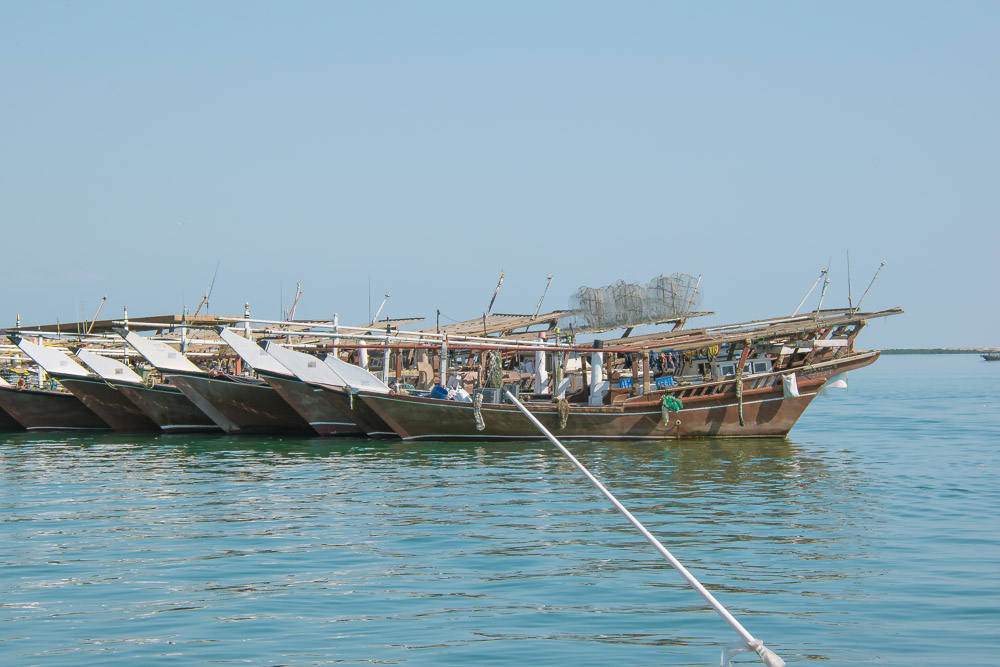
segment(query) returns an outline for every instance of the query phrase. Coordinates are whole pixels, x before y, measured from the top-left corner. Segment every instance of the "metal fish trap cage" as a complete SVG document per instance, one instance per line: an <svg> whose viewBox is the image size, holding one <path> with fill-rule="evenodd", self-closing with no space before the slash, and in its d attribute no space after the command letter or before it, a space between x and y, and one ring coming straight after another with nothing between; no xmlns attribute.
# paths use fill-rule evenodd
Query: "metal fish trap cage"
<svg viewBox="0 0 1000 667"><path fill-rule="evenodd" d="M598 288L582 287L571 295L569 307L573 312L560 326L587 331L604 331L660 322L684 316L700 306L701 298L698 278L682 273L676 273L671 275L659 275L645 285L619 280L610 285Z"/></svg>
<svg viewBox="0 0 1000 667"><path fill-rule="evenodd" d="M658 321L670 319L686 315L700 307L701 303L700 280L691 275L680 273L669 275L661 275L654 278L646 285L647 305L648 313Z"/></svg>

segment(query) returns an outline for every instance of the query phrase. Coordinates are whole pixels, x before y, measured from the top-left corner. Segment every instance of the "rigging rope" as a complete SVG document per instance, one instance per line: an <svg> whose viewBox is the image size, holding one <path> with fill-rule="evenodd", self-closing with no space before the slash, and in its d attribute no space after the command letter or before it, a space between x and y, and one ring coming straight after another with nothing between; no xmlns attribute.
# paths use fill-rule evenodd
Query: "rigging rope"
<svg viewBox="0 0 1000 667"><path fill-rule="evenodd" d="M557 411L559 419L559 429L564 430L568 421L569 411L569 402L564 398L559 398L557 404Z"/></svg>

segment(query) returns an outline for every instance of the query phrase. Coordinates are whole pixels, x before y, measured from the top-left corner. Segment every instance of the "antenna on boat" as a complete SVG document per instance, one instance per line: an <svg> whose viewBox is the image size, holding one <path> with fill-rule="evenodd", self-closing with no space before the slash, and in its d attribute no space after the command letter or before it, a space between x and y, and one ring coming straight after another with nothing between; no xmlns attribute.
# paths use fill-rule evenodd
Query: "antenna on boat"
<svg viewBox="0 0 1000 667"><path fill-rule="evenodd" d="M297 281L296 293L295 298L291 307L287 314L286 321L292 321L296 307L299 300L302 294L301 285L301 281Z"/></svg>
<svg viewBox="0 0 1000 667"><path fill-rule="evenodd" d="M642 523L638 521L596 477L572 455L566 447L542 425L539 421L510 391L504 390L507 399L519 409L561 452L617 509L723 619L740 637L742 641L729 645L723 653L723 665L728 664L728 659L732 653L748 650L756 652L767 667L784 667L784 660L764 646L763 642L752 635L739 622L664 546Z"/></svg>
<svg viewBox="0 0 1000 667"><path fill-rule="evenodd" d="M129 324L128 323L128 319L127 306L123 306L123 326L126 331L128 331ZM124 361L127 366L129 357L128 349L128 345L123 339L123 349L124 353L123 355Z"/></svg>
<svg viewBox="0 0 1000 667"><path fill-rule="evenodd" d="M197 317L202 307L202 306L209 307L209 299L215 283L219 268L221 264L221 259L218 262L210 284L206 291L206 292L195 311L193 317Z"/></svg>
<svg viewBox="0 0 1000 667"><path fill-rule="evenodd" d="M542 294L531 318L533 320L536 318L546 294L549 287L553 278L552 274L547 274L547 282Z"/></svg>
<svg viewBox="0 0 1000 667"><path fill-rule="evenodd" d="M821 270L820 274L807 293L800 302L799 304L792 314L793 318L797 314L805 302L809 297L819 283L828 272L828 268L823 270Z"/></svg>
<svg viewBox="0 0 1000 667"><path fill-rule="evenodd" d="M490 314L496 298L504 279L505 274L502 270L496 287L489 304L486 314Z"/></svg>
<svg viewBox="0 0 1000 667"><path fill-rule="evenodd" d="M102 309L107 297L105 294L102 298L96 313L94 317L91 321L86 331L87 336L90 334L94 324Z"/></svg>
<svg viewBox="0 0 1000 667"><path fill-rule="evenodd" d="M390 298L391 294L388 290L384 296L383 300L371 321L370 326L375 324L388 298Z"/></svg>
<svg viewBox="0 0 1000 667"><path fill-rule="evenodd" d="M850 266L850 262L849 249L847 252L847 271L849 294L848 292L849 306L849 312L853 313L853 308L851 286Z"/></svg>
<svg viewBox="0 0 1000 667"><path fill-rule="evenodd" d="M818 316L821 309L827 288L830 283L829 275L830 267L832 263L832 257L828 263L828 267L824 272L826 276L825 279L820 298L816 311L816 315Z"/></svg>
<svg viewBox="0 0 1000 667"><path fill-rule="evenodd" d="M864 299L867 295L882 269L887 264L883 261L880 265L872 279L869 285L860 299L855 309L852 313L860 309L862 303Z"/></svg>

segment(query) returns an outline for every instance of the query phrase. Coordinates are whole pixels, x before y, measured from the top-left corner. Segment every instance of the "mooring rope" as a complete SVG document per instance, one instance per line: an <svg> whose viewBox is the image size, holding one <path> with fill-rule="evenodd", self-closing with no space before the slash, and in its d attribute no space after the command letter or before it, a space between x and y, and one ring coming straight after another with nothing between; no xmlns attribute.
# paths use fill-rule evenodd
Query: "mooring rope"
<svg viewBox="0 0 1000 667"><path fill-rule="evenodd" d="M503 377L502 362L500 353L494 349L487 352L487 368L485 386L489 388L494 388L498 389L502 387Z"/></svg>
<svg viewBox="0 0 1000 667"><path fill-rule="evenodd" d="M486 426L482 416L481 411L484 396L481 391L475 393L473 397L473 412L476 423L476 428L479 432L485 430Z"/></svg>
<svg viewBox="0 0 1000 667"><path fill-rule="evenodd" d="M741 427L745 426L743 407L743 368L736 368L736 388L739 417L739 423Z"/></svg>
<svg viewBox="0 0 1000 667"><path fill-rule="evenodd" d="M569 402L564 398L559 398L557 404L557 411L559 419L559 429L564 430L568 421L569 411Z"/></svg>

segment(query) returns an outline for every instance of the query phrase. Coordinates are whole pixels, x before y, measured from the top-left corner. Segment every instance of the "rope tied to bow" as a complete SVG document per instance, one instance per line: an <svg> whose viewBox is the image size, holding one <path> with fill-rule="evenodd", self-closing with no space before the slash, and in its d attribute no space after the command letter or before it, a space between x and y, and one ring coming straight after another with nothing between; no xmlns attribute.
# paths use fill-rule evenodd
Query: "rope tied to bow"
<svg viewBox="0 0 1000 667"><path fill-rule="evenodd" d="M568 421L569 411L569 402L564 398L560 398L557 403L557 411L559 419L559 429L564 430Z"/></svg>
<svg viewBox="0 0 1000 667"><path fill-rule="evenodd" d="M476 423L476 428L479 432L485 430L486 426L482 416L481 411L484 396L481 391L475 393L473 397L473 412Z"/></svg>

